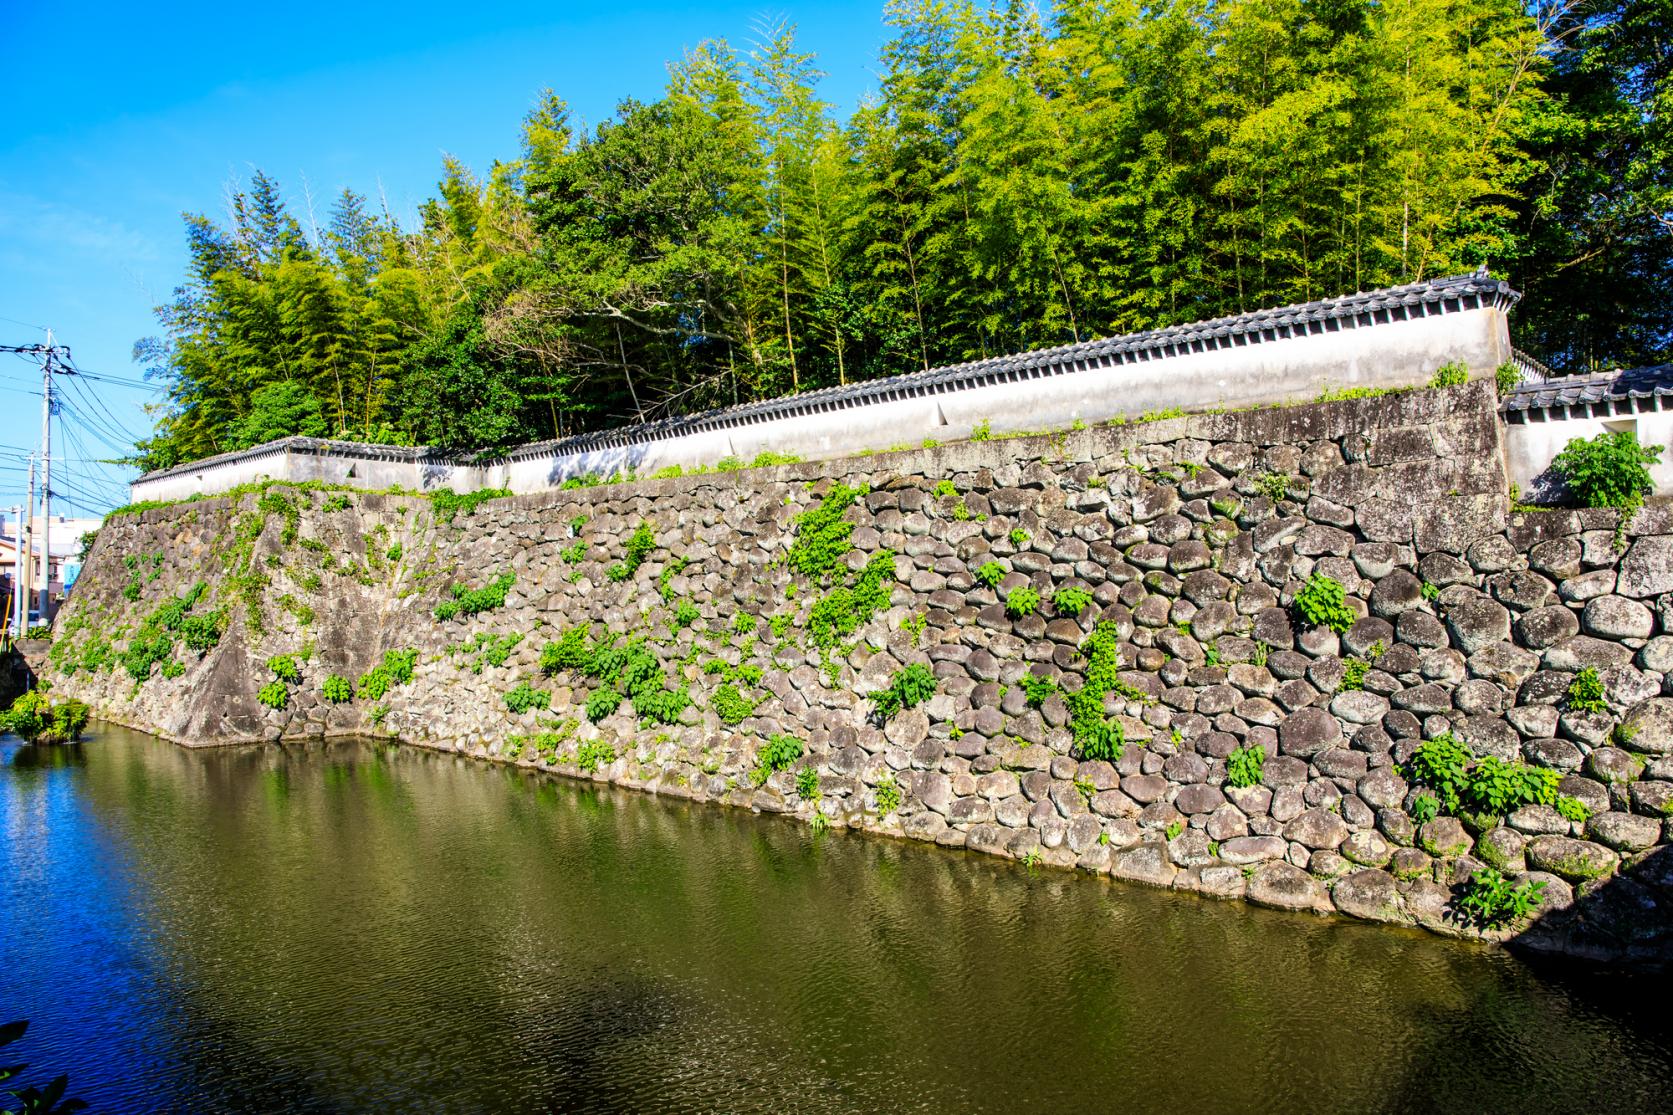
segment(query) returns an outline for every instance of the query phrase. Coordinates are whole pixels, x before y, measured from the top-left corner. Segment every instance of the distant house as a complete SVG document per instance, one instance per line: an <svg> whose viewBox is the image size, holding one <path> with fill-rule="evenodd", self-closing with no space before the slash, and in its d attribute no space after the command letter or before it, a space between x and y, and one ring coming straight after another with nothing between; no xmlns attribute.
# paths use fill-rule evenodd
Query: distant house
<svg viewBox="0 0 1673 1115"><path fill-rule="evenodd" d="M101 519L53 516L50 525L50 567L49 611L45 621L49 622L68 587L73 585L80 570L79 558L84 534L97 530ZM0 514L0 588L3 592L1 608L9 615L14 588L20 547L18 517ZM38 515L32 519L33 534L29 552L31 556L31 588L39 592L39 567L44 520ZM38 600L30 600L31 613L38 609Z"/></svg>

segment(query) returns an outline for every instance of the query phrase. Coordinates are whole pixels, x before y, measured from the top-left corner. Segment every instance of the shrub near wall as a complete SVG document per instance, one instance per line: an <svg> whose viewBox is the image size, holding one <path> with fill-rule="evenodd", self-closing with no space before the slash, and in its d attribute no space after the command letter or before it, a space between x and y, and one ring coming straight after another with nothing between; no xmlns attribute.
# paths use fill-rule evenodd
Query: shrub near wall
<svg viewBox="0 0 1673 1115"><path fill-rule="evenodd" d="M402 539L410 569L374 593L385 640L419 650L413 682L389 690L387 726L408 741L652 789L1259 903L1600 951L1599 940L1641 952L1659 946L1661 887L1650 860L1673 804L1673 700L1660 695L1673 661L1673 519L1655 503L1642 509L1616 549L1614 511L1510 514L1490 383L1294 408L1214 415L720 476L687 477L490 501L449 525L412 521ZM491 584L511 574L503 602L480 613L436 619L448 583ZM1626 875L1648 903L1589 903L1589 893ZM636 678L647 691L690 694L665 716L636 709ZM1461 749L1445 767L1423 767L1419 746L1446 735ZM449 650L485 636L508 651L497 662ZM618 677L596 659L610 645L640 664ZM1602 705L1568 695L1588 667L1597 676ZM520 684L549 697L545 707L506 708ZM335 618L354 614L319 600L321 647ZM1448 796L1429 773L1455 769L1466 790ZM119 550L93 561L120 588Z"/></svg>

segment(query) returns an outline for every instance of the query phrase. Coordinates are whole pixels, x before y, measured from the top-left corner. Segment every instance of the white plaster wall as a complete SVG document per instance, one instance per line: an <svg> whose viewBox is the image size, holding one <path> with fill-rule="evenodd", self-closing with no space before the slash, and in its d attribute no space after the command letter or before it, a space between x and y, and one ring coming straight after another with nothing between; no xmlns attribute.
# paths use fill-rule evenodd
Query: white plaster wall
<svg viewBox="0 0 1673 1115"><path fill-rule="evenodd" d="M937 440L963 440L983 421L996 433L1049 430L1172 408L1189 411L1307 401L1324 391L1356 387L1385 388L1423 384L1444 364L1461 361L1476 375L1488 374L1511 355L1506 318L1502 310L1483 308L1143 361L830 410L567 455L534 453L479 466L437 460L413 462L298 452L226 463L134 483L134 499L178 499L259 479L322 479L374 488L398 485L415 489L505 487L517 492L540 491L579 476L633 471L643 476L668 466L712 466L728 456L749 461L765 450L819 460Z"/></svg>

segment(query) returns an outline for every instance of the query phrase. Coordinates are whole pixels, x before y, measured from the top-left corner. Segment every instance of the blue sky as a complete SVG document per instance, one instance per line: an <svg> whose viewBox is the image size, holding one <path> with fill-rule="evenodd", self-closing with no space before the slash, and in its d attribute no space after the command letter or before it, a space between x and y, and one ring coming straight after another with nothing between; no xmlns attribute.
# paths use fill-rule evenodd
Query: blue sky
<svg viewBox="0 0 1673 1115"><path fill-rule="evenodd" d="M383 197L404 220L433 189L444 152L478 169L516 155L520 120L543 88L554 88L587 121L598 121L624 96L654 97L665 81L666 63L711 36L747 46L763 22L791 21L828 74L822 93L845 112L875 83L877 50L885 39L880 0L822 4L512 3L460 4L347 2L276 7L181 0L163 5L0 1L0 35L10 61L0 72L0 344L32 343L50 325L84 370L137 381L132 342L156 331L151 311L183 274L182 211L221 215L226 185L257 166L278 177L300 217L310 191L321 211L343 186ZM156 395L119 384L82 382L54 439L56 511L93 514L124 501L127 471L91 463L120 450L118 429L142 433L150 425L142 406ZM40 428L40 372L18 357L0 354L0 509L21 501L27 473L20 455L37 445Z"/></svg>

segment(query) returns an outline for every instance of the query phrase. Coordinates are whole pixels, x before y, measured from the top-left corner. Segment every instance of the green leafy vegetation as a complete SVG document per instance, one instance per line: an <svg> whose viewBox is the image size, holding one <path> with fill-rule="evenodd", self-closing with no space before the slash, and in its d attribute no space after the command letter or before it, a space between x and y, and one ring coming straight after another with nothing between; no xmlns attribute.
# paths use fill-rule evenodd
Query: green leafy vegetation
<svg viewBox="0 0 1673 1115"><path fill-rule="evenodd" d="M357 681L356 695L364 700L378 701L394 686L407 684L412 680L417 658L417 651L411 648L404 650L394 650L386 651L381 662Z"/></svg>
<svg viewBox="0 0 1673 1115"><path fill-rule="evenodd" d="M1009 534L1009 540L1014 548L1021 549L1025 547L1030 543L1031 539L1029 532L1020 528L1013 528Z"/></svg>
<svg viewBox="0 0 1673 1115"><path fill-rule="evenodd" d="M611 581L620 582L631 579L656 547L655 537L649 522L641 522L626 542L624 559L610 566L606 573Z"/></svg>
<svg viewBox="0 0 1673 1115"><path fill-rule="evenodd" d="M595 723L614 713L624 700L631 700L636 714L645 722L674 724L692 702L685 684L674 685L657 658L640 639L621 642L612 634L593 642L585 625L566 630L558 640L548 643L541 651L539 662L542 672L552 674L567 670L576 672L598 683L586 702L587 718Z"/></svg>
<svg viewBox="0 0 1673 1115"><path fill-rule="evenodd" d="M594 773L602 766L614 762L617 756L614 746L609 742L597 740L583 742L577 749L576 760L578 768L587 773Z"/></svg>
<svg viewBox="0 0 1673 1115"><path fill-rule="evenodd" d="M700 618L699 610L689 600L681 600L675 607L673 619L673 626L676 631L696 624Z"/></svg>
<svg viewBox="0 0 1673 1115"><path fill-rule="evenodd" d="M759 702L750 700L741 693L736 686L730 683L724 683L717 687L710 699L710 707L724 723L735 726L752 715Z"/></svg>
<svg viewBox="0 0 1673 1115"><path fill-rule="evenodd" d="M1093 594L1085 588L1073 586L1065 586L1056 590L1052 598L1053 608L1059 616L1076 617L1093 603Z"/></svg>
<svg viewBox="0 0 1673 1115"><path fill-rule="evenodd" d="M885 549L873 556L849 585L832 588L816 600L810 611L807 623L808 638L817 647L829 651L840 640L853 634L879 612L889 606L895 581L894 554Z"/></svg>
<svg viewBox="0 0 1673 1115"><path fill-rule="evenodd" d="M1037 590L1027 586L1020 586L1008 592L1006 600L1006 613L1014 618L1023 618L1034 614L1040 608L1041 598Z"/></svg>
<svg viewBox="0 0 1673 1115"><path fill-rule="evenodd" d="M503 695L509 710L515 714L523 714L532 709L547 709L550 704L550 693L530 686L527 681L523 681Z"/></svg>
<svg viewBox="0 0 1673 1115"><path fill-rule="evenodd" d="M873 705L879 717L887 721L902 710L913 708L931 698L936 691L938 683L933 673L928 667L914 662L893 673L889 686L872 694Z"/></svg>
<svg viewBox="0 0 1673 1115"><path fill-rule="evenodd" d="M1560 477L1571 495L1583 506L1619 508L1627 515L1636 510L1653 488L1648 466L1658 463L1662 450L1660 445L1641 445L1634 430L1604 432L1591 439L1573 438L1551 462L1551 470Z"/></svg>
<svg viewBox="0 0 1673 1115"><path fill-rule="evenodd" d="M258 702L264 706L274 710L284 710L288 705L289 691L284 682L276 680L266 684L258 690L256 695Z"/></svg>
<svg viewBox="0 0 1673 1115"><path fill-rule="evenodd" d="M1473 874L1464 885L1455 905L1458 912L1468 920L1485 927L1496 928L1518 922L1530 916L1541 905L1545 882L1530 880L1517 886L1492 867L1484 867Z"/></svg>
<svg viewBox="0 0 1673 1115"><path fill-rule="evenodd" d="M1323 626L1339 633L1347 631L1357 619L1355 613L1346 605L1344 585L1321 572L1314 572L1296 595L1294 603L1297 614L1306 625Z"/></svg>
<svg viewBox="0 0 1673 1115"><path fill-rule="evenodd" d="M1279 502L1287 498L1291 481L1288 475L1275 472L1267 472L1258 479L1257 485L1262 494L1275 503Z"/></svg>
<svg viewBox="0 0 1673 1115"><path fill-rule="evenodd" d="M1082 687L1068 696L1071 734L1082 759L1114 762L1120 759L1126 743L1125 731L1120 721L1106 715L1104 705L1106 696L1113 692L1132 698L1143 697L1120 679L1121 660L1119 631L1116 624L1108 620L1100 622L1081 648L1087 664Z"/></svg>
<svg viewBox="0 0 1673 1115"><path fill-rule="evenodd" d="M813 802L821 799L820 780L819 772L814 767L808 766L797 771L795 779L796 794L805 801Z"/></svg>
<svg viewBox="0 0 1673 1115"><path fill-rule="evenodd" d="M54 700L43 690L38 688L18 696L5 712L0 714L0 729L11 731L27 742L43 744L69 743L79 739L91 715L89 707L81 701L71 698Z"/></svg>
<svg viewBox="0 0 1673 1115"><path fill-rule="evenodd" d="M1028 707L1039 708L1053 695L1059 692L1059 686L1056 678L1050 675L1034 674L1030 673L1022 676L1019 680L1019 684L1025 693Z"/></svg>
<svg viewBox="0 0 1673 1115"><path fill-rule="evenodd" d="M844 560L852 548L850 538L854 526L843 517L849 508L870 490L864 486L854 487L839 483L833 486L816 505L798 514L793 521L793 540L787 559L790 568L820 585L825 585L842 572Z"/></svg>
<svg viewBox="0 0 1673 1115"><path fill-rule="evenodd" d="M302 679L301 670L295 655L284 654L270 657L265 664L278 680L292 684L299 683Z"/></svg>
<svg viewBox="0 0 1673 1115"><path fill-rule="evenodd" d="M512 493L507 489L480 489L460 495L449 488L440 488L427 493L436 522L443 524L451 523L458 515L472 515L481 504L493 499L509 497Z"/></svg>
<svg viewBox="0 0 1673 1115"><path fill-rule="evenodd" d="M1565 704L1570 709L1583 712L1602 713L1607 710L1606 691L1596 668L1588 666L1575 673L1572 677L1565 693Z"/></svg>
<svg viewBox="0 0 1673 1115"><path fill-rule="evenodd" d="M1350 657L1343 662L1343 676L1337 688L1337 692L1358 691L1363 689L1365 680L1371 668L1371 663L1358 657Z"/></svg>
<svg viewBox="0 0 1673 1115"><path fill-rule="evenodd" d="M1234 750L1229 754L1228 759L1226 785L1236 788L1248 788L1259 784L1262 777L1266 755L1265 749L1257 745L1252 745Z"/></svg>
<svg viewBox="0 0 1673 1115"><path fill-rule="evenodd" d="M974 575L976 580L990 589L996 590L1007 574L1007 570L1000 562L991 560L982 564L975 570Z"/></svg>
<svg viewBox="0 0 1673 1115"><path fill-rule="evenodd" d="M508 572L494 579L479 589L471 589L461 583L452 585L449 590L450 595L442 600L434 609L435 619L444 622L461 616L466 617L503 606L510 588L515 582L515 574Z"/></svg>
<svg viewBox="0 0 1673 1115"><path fill-rule="evenodd" d="M322 697L330 703L343 703L353 699L353 686L347 678L333 673L327 677L322 684Z"/></svg>
<svg viewBox="0 0 1673 1115"><path fill-rule="evenodd" d="M1498 394L1502 396L1514 391L1523 381L1523 375L1513 363L1505 362L1497 366L1495 370L1495 383Z"/></svg>
<svg viewBox="0 0 1673 1115"><path fill-rule="evenodd" d="M1438 810L1449 813L1466 812L1499 817L1527 804L1555 805L1558 798L1557 788L1560 778L1558 771L1517 762L1507 762L1490 755L1476 758L1466 745L1448 732L1420 744L1405 768L1408 779L1433 793Z"/></svg>
<svg viewBox="0 0 1673 1115"><path fill-rule="evenodd" d="M903 802L903 792L893 776L889 774L884 776L874 790L879 817L886 818L897 811Z"/></svg>
<svg viewBox="0 0 1673 1115"><path fill-rule="evenodd" d="M804 750L802 742L792 735L781 733L772 735L758 751L756 764L751 773L751 784L758 786L764 784L771 775L777 771L787 769L803 756Z"/></svg>
<svg viewBox="0 0 1673 1115"><path fill-rule="evenodd" d="M1430 386L1434 388L1443 388L1461 386L1468 382L1468 368L1460 362L1452 362L1439 367L1430 380Z"/></svg>

